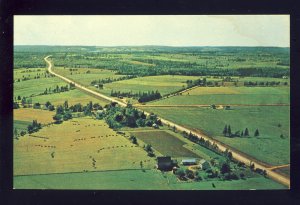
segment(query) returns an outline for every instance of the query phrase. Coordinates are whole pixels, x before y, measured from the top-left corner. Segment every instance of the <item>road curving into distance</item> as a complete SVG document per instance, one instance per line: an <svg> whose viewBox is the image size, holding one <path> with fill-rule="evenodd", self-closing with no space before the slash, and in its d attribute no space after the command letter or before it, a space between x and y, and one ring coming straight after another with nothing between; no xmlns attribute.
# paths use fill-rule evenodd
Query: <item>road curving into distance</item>
<svg viewBox="0 0 300 205"><path fill-rule="evenodd" d="M195 132L182 126L165 119L161 118L160 118L163 124L173 127L175 126L177 130L182 132L184 131L188 133L191 133L195 135L199 138L203 137L202 138L209 141L209 142L213 144L213 143L216 144L221 151L225 151L227 149L232 152L232 157L237 160L244 163L249 166L250 166L250 162L254 164L255 168L259 168L267 171L267 175L274 180L290 188L290 179L282 175L271 170L266 166L265 167L262 163L257 160L252 160L248 158L248 157L241 153L231 149L225 145L220 143L209 137L201 133ZM67 78L54 72L52 69L53 66L50 60L47 59L52 55L45 57L44 59L48 65L48 72L63 80L69 83L71 83L75 85L75 87L79 89L89 93L95 96L100 97L111 102L115 102L119 104L121 106L125 107L128 105L125 103L117 100L102 94L94 91ZM150 113L143 110L139 108L136 109L143 111L146 115L150 115Z"/></svg>

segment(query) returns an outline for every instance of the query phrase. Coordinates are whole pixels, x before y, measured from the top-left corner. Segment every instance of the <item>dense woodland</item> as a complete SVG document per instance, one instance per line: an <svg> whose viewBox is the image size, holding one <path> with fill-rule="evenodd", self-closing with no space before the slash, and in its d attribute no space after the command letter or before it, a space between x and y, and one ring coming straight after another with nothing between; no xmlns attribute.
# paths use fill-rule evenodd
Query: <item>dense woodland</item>
<svg viewBox="0 0 300 205"><path fill-rule="evenodd" d="M47 54L52 54L54 58L54 64L57 66L65 66L71 68L89 67L92 68L103 68L117 71L118 74L143 76L172 74L173 75L178 75L205 76L209 75L220 76L244 76L267 77L281 77L290 75L289 66L290 66L289 59L289 48L261 47L172 47L152 46L130 47L112 47L108 48L102 47L93 47L43 46L15 46L15 52L14 56L15 68L45 67L45 63L43 59Z"/></svg>

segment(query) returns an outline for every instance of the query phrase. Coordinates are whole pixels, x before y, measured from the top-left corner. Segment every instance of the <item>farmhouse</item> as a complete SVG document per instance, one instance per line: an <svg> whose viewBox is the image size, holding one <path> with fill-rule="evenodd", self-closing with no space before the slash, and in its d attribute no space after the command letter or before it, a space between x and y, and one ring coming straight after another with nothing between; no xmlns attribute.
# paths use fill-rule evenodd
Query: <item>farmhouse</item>
<svg viewBox="0 0 300 205"><path fill-rule="evenodd" d="M194 158L190 158L192 159L183 159L181 162L182 165L196 165L197 164L197 160Z"/></svg>
<svg viewBox="0 0 300 205"><path fill-rule="evenodd" d="M206 160L202 159L199 161L199 167L203 170L209 169L210 167L209 161L208 163Z"/></svg>
<svg viewBox="0 0 300 205"><path fill-rule="evenodd" d="M163 156L161 157L157 157L157 168L160 170L171 170L173 166L173 162L170 156Z"/></svg>

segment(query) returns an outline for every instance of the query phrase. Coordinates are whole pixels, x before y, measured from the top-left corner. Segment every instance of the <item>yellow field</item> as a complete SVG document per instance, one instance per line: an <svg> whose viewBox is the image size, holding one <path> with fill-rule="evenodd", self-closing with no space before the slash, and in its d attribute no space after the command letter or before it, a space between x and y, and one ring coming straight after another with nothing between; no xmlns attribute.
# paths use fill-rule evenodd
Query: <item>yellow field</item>
<svg viewBox="0 0 300 205"><path fill-rule="evenodd" d="M104 121L96 120L89 118L75 118L60 125L51 125L31 135L26 135L18 140L14 140L14 175L46 174L47 173L60 173L77 172L105 170L129 169L140 168L140 161L143 161L144 168L152 168L156 165L154 159L148 157L145 151L140 147L133 145L129 140L110 129Z"/></svg>
<svg viewBox="0 0 300 205"><path fill-rule="evenodd" d="M36 120L40 123L42 124L46 124L52 122L53 122L53 117L55 113L50 111L37 109L27 108L22 108L18 109L14 109L13 112L13 116L14 120L27 121L31 121Z"/></svg>
<svg viewBox="0 0 300 205"><path fill-rule="evenodd" d="M217 94L238 94L240 93L239 90L235 89L235 87L200 87L193 89L187 92L184 92L183 95L200 95Z"/></svg>

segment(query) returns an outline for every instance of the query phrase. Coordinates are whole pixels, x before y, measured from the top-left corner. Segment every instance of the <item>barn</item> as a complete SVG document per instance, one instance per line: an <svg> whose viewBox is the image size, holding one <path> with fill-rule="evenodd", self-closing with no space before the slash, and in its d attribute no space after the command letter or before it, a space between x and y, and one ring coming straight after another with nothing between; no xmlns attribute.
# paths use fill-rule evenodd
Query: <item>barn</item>
<svg viewBox="0 0 300 205"><path fill-rule="evenodd" d="M160 156L162 157L157 157L157 168L160 170L171 170L173 167L173 162L170 156Z"/></svg>
<svg viewBox="0 0 300 205"><path fill-rule="evenodd" d="M196 165L197 164L197 160L194 158L190 158L192 159L183 159L181 162L182 165Z"/></svg>

